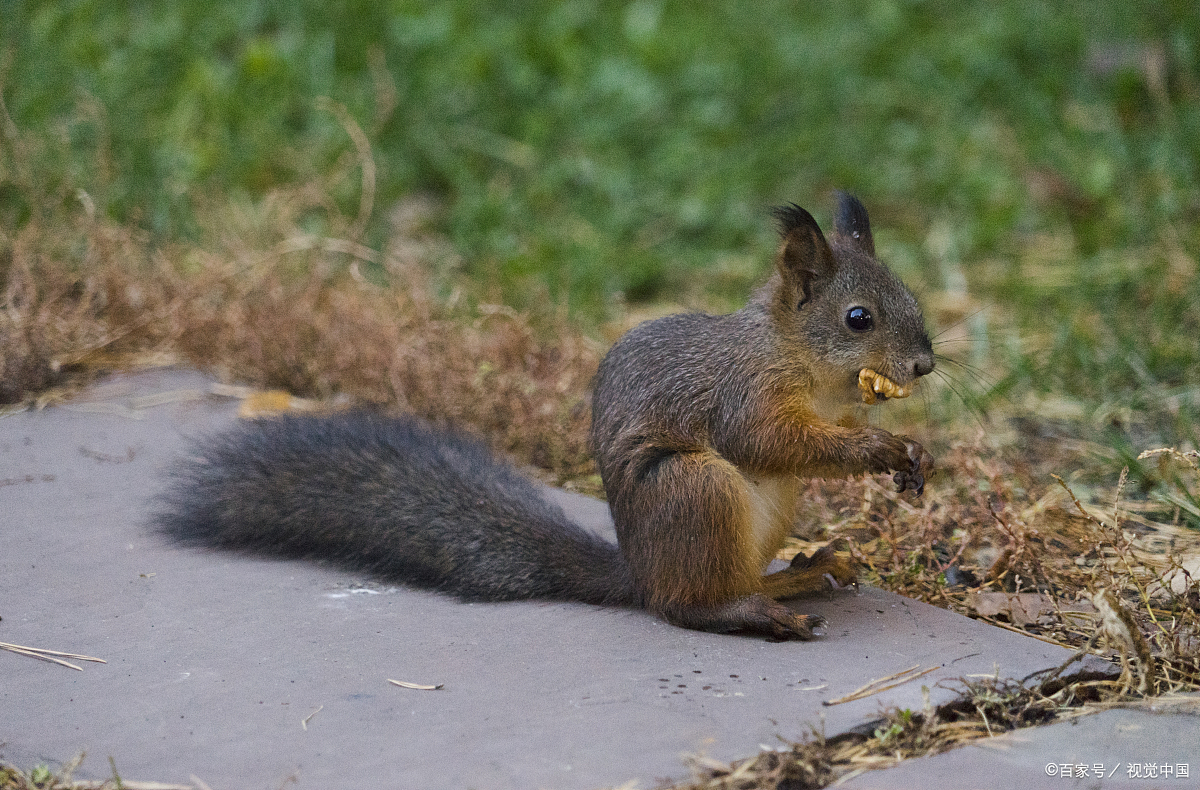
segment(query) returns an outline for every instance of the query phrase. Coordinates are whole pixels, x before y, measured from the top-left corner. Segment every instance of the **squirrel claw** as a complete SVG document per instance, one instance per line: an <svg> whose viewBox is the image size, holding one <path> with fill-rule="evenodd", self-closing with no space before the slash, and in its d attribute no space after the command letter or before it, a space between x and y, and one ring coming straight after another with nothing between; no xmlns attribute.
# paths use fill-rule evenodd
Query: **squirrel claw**
<svg viewBox="0 0 1200 790"><path fill-rule="evenodd" d="M785 610L770 617L772 621L768 641L779 642L794 640L806 641L824 635L827 622L823 616L808 614L799 614L789 610Z"/></svg>
<svg viewBox="0 0 1200 790"><path fill-rule="evenodd" d="M824 617L817 615L806 616L809 621L808 625L810 633L814 636L824 636L826 630L827 622Z"/></svg>
<svg viewBox="0 0 1200 790"><path fill-rule="evenodd" d="M932 474L934 467L934 459L920 444L906 437L899 437L906 443L909 469L897 471L892 478L900 494L909 489L918 497L923 494L926 476Z"/></svg>
<svg viewBox="0 0 1200 790"><path fill-rule="evenodd" d="M919 470L914 472L896 472L893 476L893 480L897 487L897 492L902 493L907 490L912 490L915 496L920 497L923 493L925 481L924 477Z"/></svg>
<svg viewBox="0 0 1200 790"><path fill-rule="evenodd" d="M824 636L827 620L823 616L813 615L795 614L790 618L790 622L778 629L769 641L788 641L792 639L798 639L804 641L817 637Z"/></svg>

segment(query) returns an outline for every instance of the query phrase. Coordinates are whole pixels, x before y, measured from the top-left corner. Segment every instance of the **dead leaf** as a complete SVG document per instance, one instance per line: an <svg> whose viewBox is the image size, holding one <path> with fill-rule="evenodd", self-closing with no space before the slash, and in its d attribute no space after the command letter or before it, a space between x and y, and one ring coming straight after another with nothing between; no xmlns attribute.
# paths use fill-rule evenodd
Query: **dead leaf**
<svg viewBox="0 0 1200 790"><path fill-rule="evenodd" d="M1095 612L1094 608L1086 603L1065 602L1060 601L1056 607L1055 599L1042 593L1011 593L996 591L973 592L967 599L968 605L980 616L993 618L1003 616L1014 625L1023 626L1032 623L1051 623L1058 612Z"/></svg>

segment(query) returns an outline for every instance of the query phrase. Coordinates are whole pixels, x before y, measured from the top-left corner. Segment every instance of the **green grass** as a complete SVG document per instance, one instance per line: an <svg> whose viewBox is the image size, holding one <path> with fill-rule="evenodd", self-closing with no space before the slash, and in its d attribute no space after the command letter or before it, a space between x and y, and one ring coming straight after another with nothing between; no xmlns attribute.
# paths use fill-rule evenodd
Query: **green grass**
<svg viewBox="0 0 1200 790"><path fill-rule="evenodd" d="M733 307L761 274L774 242L767 207L794 199L828 222L828 191L836 186L858 192L872 211L881 252L918 291L937 296L930 316L940 325L987 307L971 324L976 354L1001 397L1068 398L1083 404L1084 421L1127 456L1148 442L1200 442L1200 277L1200 12L1191 0L1116 3L1015 1L979 4L909 0L880 0L851 8L816 2L403 2L185 3L1 2L3 98L9 117L0 165L0 227L8 240L40 213L71 209L82 187L105 216L144 227L160 240L199 238L195 199L243 200L327 173L354 147L336 117L316 101L323 96L343 104L366 132L378 170L377 208L364 240L375 245L387 236L387 207L403 195L429 194L440 203L436 229L450 240L465 275L515 305L564 304L586 325L603 320L617 303L671 299ZM347 176L334 196L351 216L360 200L358 179ZM313 232L328 229L328 215L312 210L302 221Z"/></svg>

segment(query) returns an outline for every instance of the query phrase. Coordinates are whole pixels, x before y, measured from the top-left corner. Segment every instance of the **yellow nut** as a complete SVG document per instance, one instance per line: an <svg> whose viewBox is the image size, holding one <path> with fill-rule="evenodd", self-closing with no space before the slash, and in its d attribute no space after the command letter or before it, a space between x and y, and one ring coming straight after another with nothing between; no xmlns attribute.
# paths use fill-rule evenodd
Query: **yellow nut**
<svg viewBox="0 0 1200 790"><path fill-rule="evenodd" d="M861 392L863 402L868 405L873 405L881 395L883 399L894 398L905 398L911 394L914 385L902 386L897 384L881 374L867 368L860 370L858 378L858 385Z"/></svg>

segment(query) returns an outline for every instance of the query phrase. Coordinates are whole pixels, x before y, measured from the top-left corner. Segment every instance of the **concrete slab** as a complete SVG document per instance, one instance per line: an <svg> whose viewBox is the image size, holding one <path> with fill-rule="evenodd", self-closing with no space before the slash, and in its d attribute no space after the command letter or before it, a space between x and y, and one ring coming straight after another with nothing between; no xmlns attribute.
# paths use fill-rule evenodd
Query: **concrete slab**
<svg viewBox="0 0 1200 790"><path fill-rule="evenodd" d="M885 771L866 773L841 785L846 790L891 790L904 787L919 787L931 790L1009 790L1013 788L1072 788L1076 790L1116 790L1123 788L1146 790L1181 790L1200 787L1200 697L1192 697L1181 705L1163 699L1139 709L1117 709L1037 728L1016 731L994 738L979 740L953 751L932 757L910 760Z"/></svg>
<svg viewBox="0 0 1200 790"><path fill-rule="evenodd" d="M0 427L0 640L106 658L78 672L0 650L0 756L19 765L67 760L83 749L91 755L79 775L105 777L110 754L124 777L186 783L193 774L214 787L276 788L290 776L302 787L391 785L430 788L589 788L686 775L680 756L692 752L732 760L821 724L830 735L872 719L882 706L920 707L922 683L932 687L935 702L953 697L954 687L934 684L977 672L1019 677L1064 661L1063 649L873 588L798 605L829 618L828 636L810 643L769 643L762 639L691 632L664 624L643 612L544 602L467 605L436 594L378 584L369 579L307 563L275 561L170 546L145 528L150 499L189 438L232 424L237 404L208 394L211 381L191 371L166 370L113 377L63 407L9 416ZM913 665L938 668L924 678L864 700L824 709L825 701ZM576 517L604 530L607 509L598 502L566 497ZM426 692L389 685L388 678L445 687Z"/></svg>

